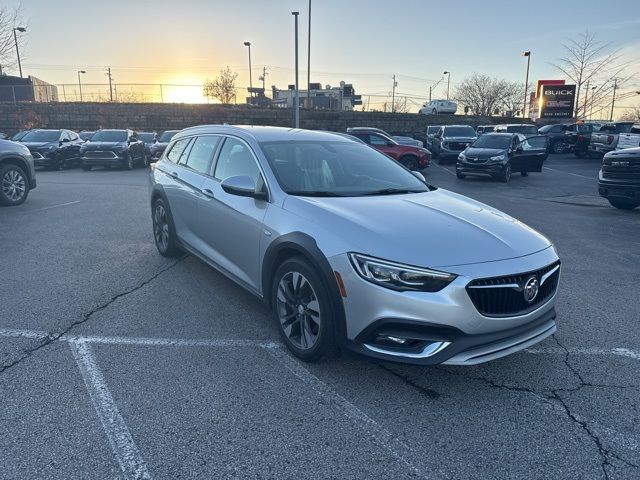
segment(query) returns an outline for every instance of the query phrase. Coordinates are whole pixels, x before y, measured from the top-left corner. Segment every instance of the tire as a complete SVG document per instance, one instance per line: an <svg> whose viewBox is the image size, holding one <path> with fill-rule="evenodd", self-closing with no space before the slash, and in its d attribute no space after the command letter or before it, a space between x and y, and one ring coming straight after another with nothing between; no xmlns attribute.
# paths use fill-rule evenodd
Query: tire
<svg viewBox="0 0 640 480"><path fill-rule="evenodd" d="M273 316L283 341L292 354L306 362L313 362L331 354L335 348L334 312L327 289L316 271L304 258L294 257L284 261L278 268L274 276L271 288L271 301Z"/></svg>
<svg viewBox="0 0 640 480"><path fill-rule="evenodd" d="M29 180L23 169L17 165L9 164L0 167L0 204L7 206L16 206L22 204L27 199L30 189Z"/></svg>
<svg viewBox="0 0 640 480"><path fill-rule="evenodd" d="M163 199L159 198L153 202L152 215L152 219L154 240L158 252L163 256L171 258L179 256L183 253L177 242L174 223L170 213Z"/></svg>
<svg viewBox="0 0 640 480"><path fill-rule="evenodd" d="M92 166L84 164L82 164L82 170L87 171L91 171L92 167Z"/></svg>
<svg viewBox="0 0 640 480"><path fill-rule="evenodd" d="M417 171L419 165L417 157L416 157L412 155L405 155L399 159L400 163L410 170L413 171Z"/></svg>
<svg viewBox="0 0 640 480"><path fill-rule="evenodd" d="M559 140L557 140L552 143L550 147L551 153L558 154L560 154L564 152L565 148L565 146L563 142Z"/></svg>
<svg viewBox="0 0 640 480"><path fill-rule="evenodd" d="M456 174L457 178L462 180L466 179L466 175L456 172Z"/></svg>
<svg viewBox="0 0 640 480"><path fill-rule="evenodd" d="M620 198L608 198L609 203L614 207L618 209L627 210L632 210L639 206L640 206L640 202L632 200Z"/></svg>
<svg viewBox="0 0 640 480"><path fill-rule="evenodd" d="M511 177L512 172L510 163L507 163L506 167L502 173L499 178L503 183L508 183Z"/></svg>

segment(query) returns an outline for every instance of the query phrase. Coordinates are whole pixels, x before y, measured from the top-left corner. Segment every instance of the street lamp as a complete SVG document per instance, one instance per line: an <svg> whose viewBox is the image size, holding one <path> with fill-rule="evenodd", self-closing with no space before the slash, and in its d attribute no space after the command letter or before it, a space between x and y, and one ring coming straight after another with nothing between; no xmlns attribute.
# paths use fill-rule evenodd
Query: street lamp
<svg viewBox="0 0 640 480"><path fill-rule="evenodd" d="M14 39L16 50L17 58L19 69L21 79L23 75L22 72L20 57L19 50L16 33L17 31L23 33L27 31L26 27L22 27L21 26L13 28L13 31Z"/></svg>
<svg viewBox="0 0 640 480"><path fill-rule="evenodd" d="M249 68L249 73L250 89L252 89L252 85L251 58L251 42L246 41L245 40L244 45L248 47Z"/></svg>
<svg viewBox="0 0 640 480"><path fill-rule="evenodd" d="M524 119L526 115L527 102L528 86L529 71L530 65L531 51L524 51L521 55L527 57L527 64L526 75L524 95L523 110L522 115Z"/></svg>
<svg viewBox="0 0 640 480"><path fill-rule="evenodd" d="M444 71L443 74L448 76L447 85L447 100L449 100L450 96L450 72L448 71Z"/></svg>
<svg viewBox="0 0 640 480"><path fill-rule="evenodd" d="M298 73L299 75L298 66L298 20L299 12L295 11L291 12L295 19L295 98L294 102L295 114L295 128L299 128L299 82Z"/></svg>
<svg viewBox="0 0 640 480"><path fill-rule="evenodd" d="M80 102L83 102L82 91L81 79L80 75L82 74L86 74L86 71L82 70L79 70L77 73L78 77L78 81L80 98Z"/></svg>

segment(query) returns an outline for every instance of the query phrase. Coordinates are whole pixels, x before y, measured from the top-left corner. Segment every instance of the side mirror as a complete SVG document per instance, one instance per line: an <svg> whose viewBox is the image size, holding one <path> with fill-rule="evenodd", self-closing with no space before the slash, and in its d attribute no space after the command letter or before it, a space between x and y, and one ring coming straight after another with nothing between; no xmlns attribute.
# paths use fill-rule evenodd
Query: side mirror
<svg viewBox="0 0 640 480"><path fill-rule="evenodd" d="M417 178L423 182L427 183L426 182L426 179L423 174L418 171L412 171L411 173Z"/></svg>
<svg viewBox="0 0 640 480"><path fill-rule="evenodd" d="M245 197L249 197L266 200L266 193L258 189L255 181L252 177L243 175L239 176L232 176L225 179L221 182L221 186L224 191L230 194Z"/></svg>

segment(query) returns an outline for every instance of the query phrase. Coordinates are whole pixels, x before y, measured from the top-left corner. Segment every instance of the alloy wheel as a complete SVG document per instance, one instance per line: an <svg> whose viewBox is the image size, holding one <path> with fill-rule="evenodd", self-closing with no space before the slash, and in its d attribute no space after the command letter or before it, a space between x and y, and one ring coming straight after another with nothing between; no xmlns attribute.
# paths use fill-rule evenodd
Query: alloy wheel
<svg viewBox="0 0 640 480"><path fill-rule="evenodd" d="M305 276L298 272L288 272L281 279L278 285L277 296L277 312L279 321L285 335L294 346L303 350L309 350L316 345L320 333L321 315L318 298L311 284Z"/></svg>
<svg viewBox="0 0 640 480"><path fill-rule="evenodd" d="M153 218L154 236L156 242L161 252L167 252L169 245L169 225L166 212L163 205L161 203L156 205Z"/></svg>
<svg viewBox="0 0 640 480"><path fill-rule="evenodd" d="M26 193L26 181L21 172L15 169L12 169L6 172L2 180L2 189L5 196L13 202L19 202Z"/></svg>

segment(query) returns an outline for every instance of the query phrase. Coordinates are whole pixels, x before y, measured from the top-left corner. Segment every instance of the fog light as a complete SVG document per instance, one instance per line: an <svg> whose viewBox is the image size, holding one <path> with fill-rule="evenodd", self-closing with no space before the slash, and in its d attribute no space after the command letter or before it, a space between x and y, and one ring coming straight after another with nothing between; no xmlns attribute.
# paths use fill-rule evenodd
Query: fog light
<svg viewBox="0 0 640 480"><path fill-rule="evenodd" d="M402 345L406 344L409 341L405 338L402 338L394 336L391 336L379 335L377 339L379 341L386 341L396 343Z"/></svg>

